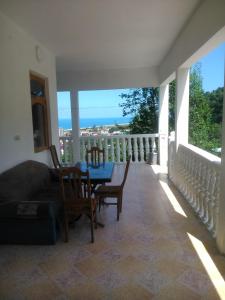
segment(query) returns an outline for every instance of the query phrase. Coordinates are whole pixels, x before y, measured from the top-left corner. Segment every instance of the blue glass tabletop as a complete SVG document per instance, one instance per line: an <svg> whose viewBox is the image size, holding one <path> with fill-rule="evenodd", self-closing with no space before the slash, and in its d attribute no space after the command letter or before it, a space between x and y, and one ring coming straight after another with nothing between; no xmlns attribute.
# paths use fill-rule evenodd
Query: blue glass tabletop
<svg viewBox="0 0 225 300"><path fill-rule="evenodd" d="M114 163L113 162L109 162L101 163L98 167L94 167L90 165L86 165L88 164L85 162L80 162L75 166L77 166L83 171L89 170L90 180L93 182L98 183L111 182L113 173L114 165Z"/></svg>

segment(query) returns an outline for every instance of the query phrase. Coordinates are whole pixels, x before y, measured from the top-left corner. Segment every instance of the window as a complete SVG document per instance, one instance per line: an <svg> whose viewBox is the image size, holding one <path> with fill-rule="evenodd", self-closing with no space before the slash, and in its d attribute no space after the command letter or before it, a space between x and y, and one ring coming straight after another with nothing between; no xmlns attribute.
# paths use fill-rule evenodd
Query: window
<svg viewBox="0 0 225 300"><path fill-rule="evenodd" d="M41 152L49 147L49 125L50 121L49 121L47 89L47 80L40 77L31 73L30 76L31 103L32 107L33 130L34 148L34 152Z"/></svg>

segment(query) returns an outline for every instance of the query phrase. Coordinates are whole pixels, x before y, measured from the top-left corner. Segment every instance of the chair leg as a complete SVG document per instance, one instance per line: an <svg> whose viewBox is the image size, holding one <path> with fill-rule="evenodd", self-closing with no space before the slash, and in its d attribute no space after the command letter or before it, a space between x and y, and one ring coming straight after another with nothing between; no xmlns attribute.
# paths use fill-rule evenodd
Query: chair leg
<svg viewBox="0 0 225 300"><path fill-rule="evenodd" d="M96 206L94 214L94 217L95 229L99 228L98 227L97 214L97 206Z"/></svg>
<svg viewBox="0 0 225 300"><path fill-rule="evenodd" d="M117 201L117 221L119 221L120 205L120 199L118 196Z"/></svg>
<svg viewBox="0 0 225 300"><path fill-rule="evenodd" d="M68 242L69 238L68 240L68 230L69 232L68 223L68 218L65 212L64 217L64 242Z"/></svg>
<svg viewBox="0 0 225 300"><path fill-rule="evenodd" d="M120 212L122 212L122 194L120 197Z"/></svg>
<svg viewBox="0 0 225 300"><path fill-rule="evenodd" d="M91 220L90 219L91 223L91 243L94 243L94 219L93 212L92 210L90 218Z"/></svg>

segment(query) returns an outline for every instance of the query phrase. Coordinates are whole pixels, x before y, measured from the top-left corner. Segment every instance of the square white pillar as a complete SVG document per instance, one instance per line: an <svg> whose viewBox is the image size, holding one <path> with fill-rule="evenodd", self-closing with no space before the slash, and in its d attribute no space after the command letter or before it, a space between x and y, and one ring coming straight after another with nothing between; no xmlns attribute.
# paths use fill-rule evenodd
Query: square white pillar
<svg viewBox="0 0 225 300"><path fill-rule="evenodd" d="M159 122L158 126L159 138L159 162L161 166L167 166L168 158L168 131L169 111L169 86L168 84L166 85L161 85L159 91Z"/></svg>
<svg viewBox="0 0 225 300"><path fill-rule="evenodd" d="M78 90L72 90L71 92L70 90L71 109L72 126L73 150L73 155L74 163L80 161L80 134L79 115L79 107Z"/></svg>
<svg viewBox="0 0 225 300"><path fill-rule="evenodd" d="M188 132L189 124L189 69L187 68L182 68L177 70L176 75L176 110L175 119L176 117L175 127L176 147L176 151L177 151L179 144L186 144L188 143L188 139L189 131Z"/></svg>

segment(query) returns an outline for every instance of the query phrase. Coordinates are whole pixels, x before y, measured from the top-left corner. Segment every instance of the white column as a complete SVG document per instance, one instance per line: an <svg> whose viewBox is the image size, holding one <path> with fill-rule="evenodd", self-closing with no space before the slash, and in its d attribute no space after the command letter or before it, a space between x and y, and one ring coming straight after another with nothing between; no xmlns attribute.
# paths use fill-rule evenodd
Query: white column
<svg viewBox="0 0 225 300"><path fill-rule="evenodd" d="M222 132L222 145L221 162L221 166L220 187L220 195L218 207L218 211L216 229L216 237L217 245L221 253L225 254L225 218L224 214L225 210L225 183L224 185L225 179L225 91L224 89L223 109L223 113ZM224 85L225 83L225 74L224 76Z"/></svg>
<svg viewBox="0 0 225 300"><path fill-rule="evenodd" d="M168 84L166 85L161 85L159 91L159 122L158 126L159 138L159 161L161 166L165 166L167 165L168 157L168 130L169 110L169 86Z"/></svg>
<svg viewBox="0 0 225 300"><path fill-rule="evenodd" d="M71 108L72 125L72 129L73 147L73 158L75 164L78 161L80 161L80 134L79 115L79 107L78 90L72 90L71 92L70 90Z"/></svg>
<svg viewBox="0 0 225 300"><path fill-rule="evenodd" d="M187 144L188 142L188 137L189 105L189 69L187 68L182 68L177 70L176 75L176 122L175 126L176 142L176 151L177 151L179 144Z"/></svg>

